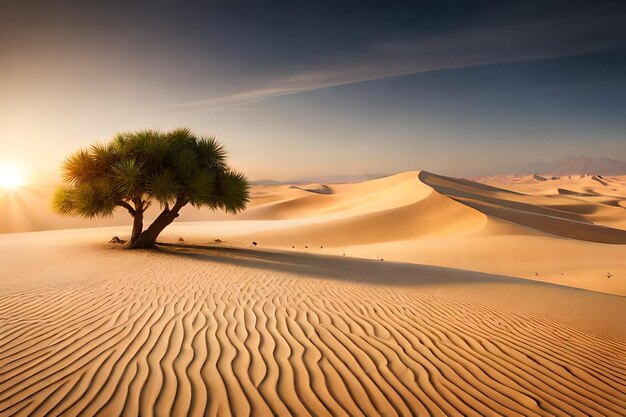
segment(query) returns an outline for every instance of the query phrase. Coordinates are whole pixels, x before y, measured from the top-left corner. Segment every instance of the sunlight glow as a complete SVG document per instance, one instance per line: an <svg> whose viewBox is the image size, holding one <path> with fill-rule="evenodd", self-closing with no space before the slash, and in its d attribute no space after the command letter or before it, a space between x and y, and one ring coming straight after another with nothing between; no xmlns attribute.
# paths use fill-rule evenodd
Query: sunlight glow
<svg viewBox="0 0 626 417"><path fill-rule="evenodd" d="M14 189L19 187L24 184L24 180L22 175L20 171L15 166L9 165L0 166L0 188L10 189Z"/></svg>

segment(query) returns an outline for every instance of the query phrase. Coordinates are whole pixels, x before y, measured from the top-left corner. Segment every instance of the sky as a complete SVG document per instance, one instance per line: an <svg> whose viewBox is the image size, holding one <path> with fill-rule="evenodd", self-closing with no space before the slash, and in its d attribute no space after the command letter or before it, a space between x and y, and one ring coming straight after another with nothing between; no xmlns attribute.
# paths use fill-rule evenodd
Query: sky
<svg viewBox="0 0 626 417"><path fill-rule="evenodd" d="M172 1L0 1L0 164L19 164L32 182L54 179L64 158L75 149L112 138L116 132L186 126L203 135L215 135L226 145L232 164L254 179L282 180L336 175L389 173L421 169L452 175L465 175L484 167L578 156L609 157L626 161L626 4L622 1L410 1Z"/></svg>

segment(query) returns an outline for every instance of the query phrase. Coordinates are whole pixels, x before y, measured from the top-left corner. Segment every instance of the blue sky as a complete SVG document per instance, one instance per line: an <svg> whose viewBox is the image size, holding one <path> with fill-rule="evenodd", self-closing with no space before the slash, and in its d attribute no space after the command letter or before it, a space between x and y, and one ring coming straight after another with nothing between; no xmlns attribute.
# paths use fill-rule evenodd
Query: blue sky
<svg viewBox="0 0 626 417"><path fill-rule="evenodd" d="M55 172L64 155L78 147L109 138L117 131L184 126L222 138L234 163L254 178L287 179L315 175L375 173L422 169L461 176L483 166L552 159L574 155L603 156L626 160L626 6L621 2L534 1L357 2L353 1L316 2L168 1L136 2L0 1L0 144L3 158L37 165L36 172Z"/></svg>

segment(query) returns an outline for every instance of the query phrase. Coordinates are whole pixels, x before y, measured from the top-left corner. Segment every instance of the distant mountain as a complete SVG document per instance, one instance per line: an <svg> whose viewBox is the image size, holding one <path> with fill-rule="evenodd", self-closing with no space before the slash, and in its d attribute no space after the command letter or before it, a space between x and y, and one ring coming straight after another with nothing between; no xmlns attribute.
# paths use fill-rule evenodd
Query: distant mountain
<svg viewBox="0 0 626 417"><path fill-rule="evenodd" d="M549 172L557 175L574 174L614 175L621 175L626 174L626 162L619 161L607 158L572 157L574 158L566 158L556 161L549 169L553 170L553 172Z"/></svg>
<svg viewBox="0 0 626 417"><path fill-rule="evenodd" d="M626 175L626 162L605 158L582 157L573 157L563 158L553 162L536 162L524 163L478 169L462 174L458 173L450 174L471 178L495 175L530 175L535 174L552 176L575 175ZM251 181L252 184L261 185L291 185L317 183L322 184L355 183L384 177L390 175L389 173L367 174L351 175L314 176L282 181L270 180L257 180Z"/></svg>
<svg viewBox="0 0 626 417"><path fill-rule="evenodd" d="M529 163L515 164L477 171L472 175L504 175L508 174L515 175L542 174L557 175L580 175L584 174L597 175L626 175L626 162L619 161L607 158L594 158L581 156L577 157L562 158L554 162L533 162Z"/></svg>

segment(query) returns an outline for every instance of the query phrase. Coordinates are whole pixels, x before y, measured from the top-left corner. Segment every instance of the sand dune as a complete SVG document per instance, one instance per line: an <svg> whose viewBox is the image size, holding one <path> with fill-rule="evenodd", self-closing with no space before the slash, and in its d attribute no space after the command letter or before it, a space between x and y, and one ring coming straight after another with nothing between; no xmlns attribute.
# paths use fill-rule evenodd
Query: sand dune
<svg viewBox="0 0 626 417"><path fill-rule="evenodd" d="M460 236L479 229L486 221L486 216L479 213L438 194L433 194L415 203L393 208L378 210L363 214L328 216L319 221L313 221L314 227L309 223L280 230L273 230L257 235L265 242L291 242L300 246L308 243L316 246L326 244L327 246L360 245L413 238L421 236L439 237Z"/></svg>
<svg viewBox="0 0 626 417"><path fill-rule="evenodd" d="M440 192L451 197L492 217L529 227L554 235L580 240L585 240L602 243L626 243L626 231L595 224L580 212L594 213L594 207L589 204L584 205L571 202L564 203L560 201L547 201L551 197L541 196L530 196L466 181L422 172L419 178L424 182Z"/></svg>
<svg viewBox="0 0 626 417"><path fill-rule="evenodd" d="M322 184L308 184L310 185L296 186L292 186L289 188L299 189L301 190L319 194L332 194L333 192L332 187L331 189L328 185Z"/></svg>
<svg viewBox="0 0 626 417"><path fill-rule="evenodd" d="M252 201L251 208L237 218L243 219L257 219L261 220L286 219L292 219L306 217L316 217L332 214L343 217L402 207L420 201L432 192L431 188L415 180L418 175L414 171L389 177L352 184L323 185L325 193L319 191L322 185L306 185L298 187L284 185L255 187L252 191ZM312 193L311 189L318 191Z"/></svg>
<svg viewBox="0 0 626 417"><path fill-rule="evenodd" d="M255 187L250 211L232 221L176 222L164 233L159 251L125 251L105 243L114 235L127 237L128 226L0 235L0 416L86 415L188 415L192 416L267 415L361 416L378 415L496 416L564 415L626 416L626 244L626 182L619 178L601 178L605 185L589 177L537 181L531 177L493 180L485 184L416 171L356 184L273 185Z"/></svg>
<svg viewBox="0 0 626 417"><path fill-rule="evenodd" d="M626 414L626 326L617 316L624 306L623 298L503 277L444 268L282 252L189 246L167 247L158 252L126 252L97 244L111 231L94 230L1 237L0 250L16 260L11 266L3 262L0 301L0 415L12 415L333 415L616 415ZM46 266L19 274L25 264Z"/></svg>
<svg viewBox="0 0 626 417"><path fill-rule="evenodd" d="M538 182L531 177L485 184L422 172L410 172L357 184L328 185L334 193L325 195L277 186L264 188L261 200L243 218L261 222L234 223L227 229L213 223L194 223L185 228L184 234L201 243L209 233L239 245L255 240L267 247L310 252L435 265L508 275L626 296L626 213L621 205L626 199L626 184L620 179L604 178L610 185L602 195L590 176ZM563 187L576 192L593 192L593 197L561 194L558 190ZM610 274L621 278L615 279L606 278Z"/></svg>

